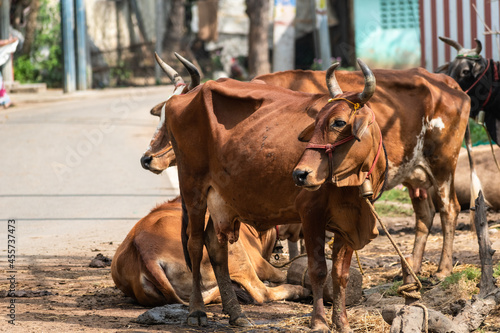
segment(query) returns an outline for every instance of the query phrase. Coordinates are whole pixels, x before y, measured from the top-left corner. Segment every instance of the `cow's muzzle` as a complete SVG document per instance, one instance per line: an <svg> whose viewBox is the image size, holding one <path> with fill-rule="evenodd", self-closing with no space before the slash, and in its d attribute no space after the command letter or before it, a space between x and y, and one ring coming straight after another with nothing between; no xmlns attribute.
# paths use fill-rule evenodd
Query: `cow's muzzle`
<svg viewBox="0 0 500 333"><path fill-rule="evenodd" d="M299 186L305 186L306 184L307 178L310 172L306 170L296 169L295 169L292 174L294 180L296 185Z"/></svg>
<svg viewBox="0 0 500 333"><path fill-rule="evenodd" d="M152 156L149 156L143 155L140 160L141 162L142 167L147 170L151 170L150 168L151 166Z"/></svg>
<svg viewBox="0 0 500 333"><path fill-rule="evenodd" d="M311 185L308 180L308 176L310 175L311 171L297 168L293 171L292 175L296 185L300 187L302 187L308 190L314 191L320 188L321 185Z"/></svg>

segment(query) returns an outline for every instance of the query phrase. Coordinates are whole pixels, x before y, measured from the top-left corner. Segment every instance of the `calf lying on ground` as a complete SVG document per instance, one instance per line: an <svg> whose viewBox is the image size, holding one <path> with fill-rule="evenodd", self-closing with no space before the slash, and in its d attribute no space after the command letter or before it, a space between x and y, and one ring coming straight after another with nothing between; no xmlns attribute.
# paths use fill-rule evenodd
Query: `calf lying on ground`
<svg viewBox="0 0 500 333"><path fill-rule="evenodd" d="M134 298L142 305L149 306L188 302L192 287L192 276L185 263L182 251L181 237L181 207L180 198L158 206L134 226L117 250L112 262L111 273L116 286L127 295ZM243 287L256 303L277 300L292 300L307 296L309 292L300 286L282 285L275 287L267 287L262 281L281 283L285 281L285 274L268 263L276 237L275 228L259 233L251 226L241 225L240 240L229 246L229 269L231 280ZM204 251L201 268L204 304L220 301L220 295L216 280L206 250Z"/></svg>

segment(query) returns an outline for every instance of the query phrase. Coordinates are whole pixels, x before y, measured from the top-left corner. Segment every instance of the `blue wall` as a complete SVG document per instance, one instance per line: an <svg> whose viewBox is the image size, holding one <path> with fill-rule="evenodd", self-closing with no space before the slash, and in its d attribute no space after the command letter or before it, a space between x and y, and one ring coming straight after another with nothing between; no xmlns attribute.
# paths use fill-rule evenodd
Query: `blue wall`
<svg viewBox="0 0 500 333"><path fill-rule="evenodd" d="M364 61L372 68L405 68L418 67L420 63L421 52L420 51L420 36L418 2L417 0L354 0L354 7L356 56Z"/></svg>

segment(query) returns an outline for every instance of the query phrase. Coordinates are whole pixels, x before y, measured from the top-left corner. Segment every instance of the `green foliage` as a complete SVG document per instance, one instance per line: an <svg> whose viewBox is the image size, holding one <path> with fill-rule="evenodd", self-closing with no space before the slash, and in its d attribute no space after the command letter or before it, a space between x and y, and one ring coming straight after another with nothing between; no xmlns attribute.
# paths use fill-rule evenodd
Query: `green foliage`
<svg viewBox="0 0 500 333"><path fill-rule="evenodd" d="M384 192L379 200L375 204L376 209L379 214L383 216L413 216L413 210L410 205L411 201L407 192L406 188L400 187L402 188L397 188Z"/></svg>
<svg viewBox="0 0 500 333"><path fill-rule="evenodd" d="M408 192L406 188L394 188L394 189L387 191L385 191L382 195L379 200L382 201L393 201L403 203L411 204L411 200L410 200Z"/></svg>
<svg viewBox="0 0 500 333"><path fill-rule="evenodd" d="M452 285L457 284L460 280L464 279L466 281L471 281L477 283L478 283L481 275L481 272L479 268L473 267L468 267L462 271L454 273L444 279L441 285L443 289L448 289Z"/></svg>
<svg viewBox="0 0 500 333"><path fill-rule="evenodd" d="M384 216L394 217L397 216L411 216L413 215L413 211L411 208L407 208L403 206L385 203L378 203L378 201L375 205L376 210L379 215Z"/></svg>
<svg viewBox="0 0 500 333"><path fill-rule="evenodd" d="M470 119L469 120L469 124L471 132L471 139L473 146L485 144L489 144L488 137L485 129L481 126L477 124L474 120Z"/></svg>
<svg viewBox="0 0 500 333"><path fill-rule="evenodd" d="M349 66L347 67L339 67L338 70L341 71L356 71L357 69L353 66Z"/></svg>
<svg viewBox="0 0 500 333"><path fill-rule="evenodd" d="M33 83L40 82L44 82L50 87L61 87L63 76L63 61L61 45L60 3L48 0L41 0L40 9L37 20L37 27L31 53L30 55L25 55L15 58L14 62L15 70L15 79L23 83L29 82Z"/></svg>
<svg viewBox="0 0 500 333"><path fill-rule="evenodd" d="M397 281L393 283L393 284L390 288L386 290L385 295L390 296L398 296L398 295L397 291L399 287L403 285L403 281Z"/></svg>
<svg viewBox="0 0 500 333"><path fill-rule="evenodd" d="M316 59L316 57L313 61L313 63L310 68L312 70L322 70L322 59Z"/></svg>
<svg viewBox="0 0 500 333"><path fill-rule="evenodd" d="M31 83L40 82L41 80L39 71L27 55L23 55L14 58L15 75L15 79L23 83Z"/></svg>
<svg viewBox="0 0 500 333"><path fill-rule="evenodd" d="M493 273L493 277L498 278L500 277L500 261L494 268Z"/></svg>
<svg viewBox="0 0 500 333"><path fill-rule="evenodd" d="M132 72L130 68L128 68L124 62L120 61L116 66L116 67L111 68L110 72L110 76L116 79L116 86L124 86L128 85L127 81L132 76Z"/></svg>

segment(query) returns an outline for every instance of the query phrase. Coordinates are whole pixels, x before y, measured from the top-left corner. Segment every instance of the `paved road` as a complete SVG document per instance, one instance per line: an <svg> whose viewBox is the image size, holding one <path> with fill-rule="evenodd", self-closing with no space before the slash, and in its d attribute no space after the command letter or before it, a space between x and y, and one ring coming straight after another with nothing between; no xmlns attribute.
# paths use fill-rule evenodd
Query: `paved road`
<svg viewBox="0 0 500 333"><path fill-rule="evenodd" d="M149 114L151 107L165 99L171 87L155 87L149 88L125 89L121 91L83 94L57 102L51 101L43 103L25 104L7 111L0 111L0 258L4 261L7 248L7 219L16 219L16 247L18 256L46 255L77 252L97 247L105 242L120 242L134 223L149 212L154 205L174 196L177 192L175 172L158 176L142 169L139 160L147 146L157 124L157 119Z"/></svg>

